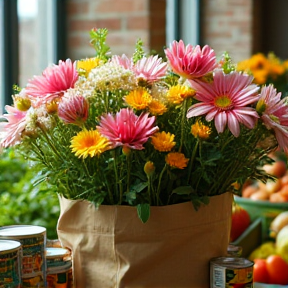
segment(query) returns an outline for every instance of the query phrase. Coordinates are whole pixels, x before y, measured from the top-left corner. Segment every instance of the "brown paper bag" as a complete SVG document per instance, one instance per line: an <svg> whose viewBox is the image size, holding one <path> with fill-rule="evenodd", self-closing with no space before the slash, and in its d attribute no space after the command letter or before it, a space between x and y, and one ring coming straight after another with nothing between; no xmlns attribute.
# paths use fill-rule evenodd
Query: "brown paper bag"
<svg viewBox="0 0 288 288"><path fill-rule="evenodd" d="M211 258L226 255L229 238L232 198L230 193L211 197L209 205L203 206L196 212L190 202L181 204L157 207L151 207L151 217L144 225L138 218L136 208L127 206L110 206L102 205L97 211L92 203L84 200L70 200L60 197L61 213L58 221L57 232L62 245L72 250L74 287L79 288L134 288L147 287L152 288L181 287L209 288L209 262Z"/></svg>

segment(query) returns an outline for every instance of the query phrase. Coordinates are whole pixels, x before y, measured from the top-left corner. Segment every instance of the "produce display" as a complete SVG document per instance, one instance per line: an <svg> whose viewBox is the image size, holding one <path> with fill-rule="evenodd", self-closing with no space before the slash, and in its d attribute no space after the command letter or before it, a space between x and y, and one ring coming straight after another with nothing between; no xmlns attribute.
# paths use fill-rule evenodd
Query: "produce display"
<svg viewBox="0 0 288 288"><path fill-rule="evenodd" d="M249 198L252 200L263 200L269 201L273 203L279 203L288 202L288 172L286 162L280 159L275 158L275 162L269 166L268 164L263 166L263 169L268 173L275 177L275 180L268 180L266 184L260 181L250 181L245 184L242 190L242 198Z"/></svg>
<svg viewBox="0 0 288 288"><path fill-rule="evenodd" d="M270 284L288 285L288 210L281 213L272 221L270 226L271 236L276 238L273 240L271 237L271 241L264 242L251 253L248 260L254 261L254 282L258 282Z"/></svg>

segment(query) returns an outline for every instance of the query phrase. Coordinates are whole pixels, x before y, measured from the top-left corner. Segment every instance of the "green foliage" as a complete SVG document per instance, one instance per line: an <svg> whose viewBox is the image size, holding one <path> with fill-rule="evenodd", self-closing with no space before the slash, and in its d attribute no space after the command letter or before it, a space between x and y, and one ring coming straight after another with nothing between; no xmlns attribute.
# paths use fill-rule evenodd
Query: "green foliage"
<svg viewBox="0 0 288 288"><path fill-rule="evenodd" d="M13 225L36 225L44 227L47 229L47 237L50 239L57 239L56 227L59 214L59 204L57 194L49 189L47 183L44 182L39 185L35 186L34 183L36 172L21 155L16 155L14 149L9 149L0 154L0 226Z"/></svg>
<svg viewBox="0 0 288 288"><path fill-rule="evenodd" d="M109 31L105 28L101 28L97 29L92 29L90 32L90 38L91 38L90 42L93 46L95 49L96 53L96 57L102 60L106 60L107 58L107 53L109 52L110 48L107 44L106 46L106 39L108 32Z"/></svg>

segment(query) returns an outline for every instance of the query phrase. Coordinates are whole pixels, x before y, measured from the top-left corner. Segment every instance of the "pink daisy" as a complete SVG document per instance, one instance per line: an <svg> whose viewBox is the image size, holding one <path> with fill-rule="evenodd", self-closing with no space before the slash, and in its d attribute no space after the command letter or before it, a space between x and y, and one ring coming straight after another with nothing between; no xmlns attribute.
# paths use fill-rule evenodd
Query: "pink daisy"
<svg viewBox="0 0 288 288"><path fill-rule="evenodd" d="M238 137L240 133L240 123L251 129L254 127L256 120L259 116L256 111L256 110L251 107L246 106L255 102L260 98L257 94L259 87L252 83L254 77L234 72L225 75L220 69L214 72L214 81L210 84L197 80L190 80L191 85L196 91L196 96L193 96L200 102L193 105L188 109L187 116L189 118L206 114L206 120L211 122L214 118L216 128L219 134L223 132L228 123L228 128L235 137Z"/></svg>
<svg viewBox="0 0 288 288"><path fill-rule="evenodd" d="M259 100L256 107L260 109L261 118L268 130L269 129L273 129L275 133L276 138L280 147L287 153L288 151L288 108L287 104L286 99L281 99L281 93L277 93L277 91L272 85L264 86L261 91Z"/></svg>
<svg viewBox="0 0 288 288"><path fill-rule="evenodd" d="M119 65L125 68L126 69L130 70L133 65L133 63L131 59L129 58L124 54L121 56L117 55L113 55L111 59L111 62Z"/></svg>
<svg viewBox="0 0 288 288"><path fill-rule="evenodd" d="M26 88L26 92L29 96L32 101L36 101L36 106L38 106L45 102L50 101L62 95L66 91L70 88L73 88L75 83L78 78L78 73L76 69L76 65L69 59L65 61L59 61L59 65L53 65L46 68L43 72L41 76L34 76L28 83Z"/></svg>
<svg viewBox="0 0 288 288"><path fill-rule="evenodd" d="M98 131L104 136L109 139L114 147L121 146L127 147L133 149L140 150L144 149L143 145L147 142L148 138L156 132L158 131L158 127L154 126L155 118L154 116L150 117L148 113L143 113L139 116L135 115L132 109L125 108L127 109L122 109L117 113L115 117L110 113L105 116L102 116L101 119L100 126L97 126Z"/></svg>
<svg viewBox="0 0 288 288"><path fill-rule="evenodd" d="M60 102L58 106L58 114L59 118L63 120L65 123L69 124L73 124L81 126L84 122L85 123L88 117L89 108L89 104L87 100L81 95L73 95L71 96L66 96L62 97Z"/></svg>
<svg viewBox="0 0 288 288"><path fill-rule="evenodd" d="M9 114L4 114L2 117L8 120L8 123L4 125L5 132L4 130L4 135L1 140L1 146L6 148L10 146L13 146L17 144L21 141L21 134L24 130L26 126L26 117L27 111L21 111L12 106L6 105L5 108L8 113Z"/></svg>
<svg viewBox="0 0 288 288"><path fill-rule="evenodd" d="M142 79L150 83L154 82L160 79L165 76L167 69L167 64L166 62L162 62L162 58L159 58L158 55L154 56L153 55L148 57L144 57L137 61L135 65L133 66L133 70L135 74L138 79Z"/></svg>
<svg viewBox="0 0 288 288"><path fill-rule="evenodd" d="M173 41L169 48L165 49L165 53L170 63L170 65L174 73L178 74L184 78L191 79L199 78L214 70L217 64L216 61L216 56L214 50L207 45L206 45L201 49L199 45L193 47L190 43L185 47L184 43L181 39L179 42Z"/></svg>

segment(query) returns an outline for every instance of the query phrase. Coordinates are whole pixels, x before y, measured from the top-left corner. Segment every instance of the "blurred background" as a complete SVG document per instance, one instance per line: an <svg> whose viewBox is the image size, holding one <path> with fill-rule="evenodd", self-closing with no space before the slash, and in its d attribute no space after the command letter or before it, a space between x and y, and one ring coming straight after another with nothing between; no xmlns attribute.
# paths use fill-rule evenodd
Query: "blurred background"
<svg viewBox="0 0 288 288"><path fill-rule="evenodd" d="M288 0L124 0L0 0L0 114L5 113L4 106L13 102L11 97L13 83L23 87L33 75L38 75L49 65L68 58L73 60L93 56L94 50L89 44L89 31L93 28L107 28L109 32L107 41L111 48L113 54L124 54L131 56L134 50L134 46L139 37L143 40L145 49L159 53L174 40L184 39L185 44L210 45L220 58L224 52L228 52L234 62L241 62L261 53L265 59L259 57L252 63L258 70L266 67L266 56L272 52L274 63L283 64L288 57L288 43L287 22ZM57 197L51 197L50 202L43 195L48 192L46 186L35 191L35 186L27 187L27 182L32 183L32 175L24 161L15 156L13 150L0 156L0 215L7 215L0 218L0 226L18 222L23 224L36 223L52 227L51 238L55 236L54 229L59 210L57 206ZM10 203L14 210L12 214L4 210L4 203ZM285 75L283 86L287 87L287 83ZM267 79L268 76L259 84L264 84ZM246 60L243 70L248 65ZM34 215L28 217L29 211ZM21 179L26 179L21 185ZM14 185L13 192L9 191ZM24 210L24 203L28 203Z"/></svg>

